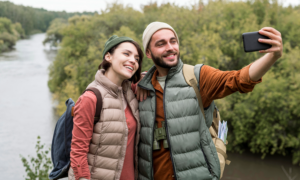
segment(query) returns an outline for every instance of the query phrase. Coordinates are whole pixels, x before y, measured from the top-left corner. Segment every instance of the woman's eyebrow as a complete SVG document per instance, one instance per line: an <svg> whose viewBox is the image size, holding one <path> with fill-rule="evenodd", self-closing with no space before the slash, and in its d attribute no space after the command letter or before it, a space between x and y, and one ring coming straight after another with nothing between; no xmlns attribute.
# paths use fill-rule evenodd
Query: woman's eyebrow
<svg viewBox="0 0 300 180"><path fill-rule="evenodd" d="M124 49L124 51L127 51L131 54L133 54L132 51L128 50L129 49ZM139 57L139 54L137 54L133 56L138 57Z"/></svg>
<svg viewBox="0 0 300 180"><path fill-rule="evenodd" d="M123 50L126 51L128 51L131 55L132 53L133 52L127 49Z"/></svg>

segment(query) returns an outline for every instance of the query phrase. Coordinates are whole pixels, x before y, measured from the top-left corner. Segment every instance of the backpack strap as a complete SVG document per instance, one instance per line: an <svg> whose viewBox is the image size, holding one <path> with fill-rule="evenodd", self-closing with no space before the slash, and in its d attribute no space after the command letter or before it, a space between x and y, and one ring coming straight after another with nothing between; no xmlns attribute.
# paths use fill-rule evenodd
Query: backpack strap
<svg viewBox="0 0 300 180"><path fill-rule="evenodd" d="M95 123L97 123L100 118L102 107L102 97L100 91L96 88L93 87L86 89L83 93L87 91L91 91L96 95L97 99L96 110L94 118Z"/></svg>
<svg viewBox="0 0 300 180"><path fill-rule="evenodd" d="M185 80L188 84L189 85L193 88L196 94L198 101L198 103L204 117L204 119L206 119L205 114L204 108L202 103L202 99L199 91L197 87L198 87L198 84L197 79L194 73L194 66L186 64L184 64L183 67L183 73Z"/></svg>
<svg viewBox="0 0 300 180"><path fill-rule="evenodd" d="M91 87L91 88L86 89L82 94L83 94L87 91L91 91L96 95L97 99L96 110L94 118L94 124L96 124L100 118L100 114L102 109L102 97L100 91L96 88ZM74 107L72 107L72 111L71 113L74 118Z"/></svg>
<svg viewBox="0 0 300 180"><path fill-rule="evenodd" d="M201 110L205 120L206 120L204 108L202 102L202 97L201 97L199 89L197 88L198 86L198 82L194 72L194 66L186 64L184 64L183 67L183 73L185 80L194 90L196 94L198 101L199 106ZM215 107L215 109L213 113L213 120L211 125L209 128L210 132L213 137L217 137L218 127L218 122L220 118L220 116L218 111Z"/></svg>

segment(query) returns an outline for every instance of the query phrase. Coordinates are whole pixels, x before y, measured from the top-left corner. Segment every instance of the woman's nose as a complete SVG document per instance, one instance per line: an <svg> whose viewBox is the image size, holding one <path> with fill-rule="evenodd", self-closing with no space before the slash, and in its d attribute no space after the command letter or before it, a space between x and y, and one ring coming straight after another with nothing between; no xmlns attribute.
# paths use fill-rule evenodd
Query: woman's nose
<svg viewBox="0 0 300 180"><path fill-rule="evenodd" d="M135 57L134 56L130 56L129 61L130 63L135 64L136 62Z"/></svg>

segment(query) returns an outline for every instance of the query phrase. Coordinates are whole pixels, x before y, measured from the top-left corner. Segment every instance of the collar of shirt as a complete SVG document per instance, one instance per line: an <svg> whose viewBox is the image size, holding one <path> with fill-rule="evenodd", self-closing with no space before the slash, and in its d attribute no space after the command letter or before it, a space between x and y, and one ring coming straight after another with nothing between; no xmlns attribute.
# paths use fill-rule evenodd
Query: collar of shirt
<svg viewBox="0 0 300 180"><path fill-rule="evenodd" d="M158 70L155 70L155 71L152 77L151 82L155 90L160 91L162 94L164 92L161 86L157 80L157 78L156 78L158 74Z"/></svg>

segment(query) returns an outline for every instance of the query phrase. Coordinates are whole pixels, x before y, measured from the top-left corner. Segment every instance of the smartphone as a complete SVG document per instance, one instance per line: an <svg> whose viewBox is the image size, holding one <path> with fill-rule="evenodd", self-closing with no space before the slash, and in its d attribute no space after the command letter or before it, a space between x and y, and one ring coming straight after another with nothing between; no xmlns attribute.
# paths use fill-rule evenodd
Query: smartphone
<svg viewBox="0 0 300 180"><path fill-rule="evenodd" d="M259 32L257 31L255 32L251 32L243 33L242 35L243 39L244 51L247 52L251 52L255 51L264 50L268 49L272 47L272 45L264 43L260 43L258 40L259 38L266 39L270 39L269 37L259 34Z"/></svg>

